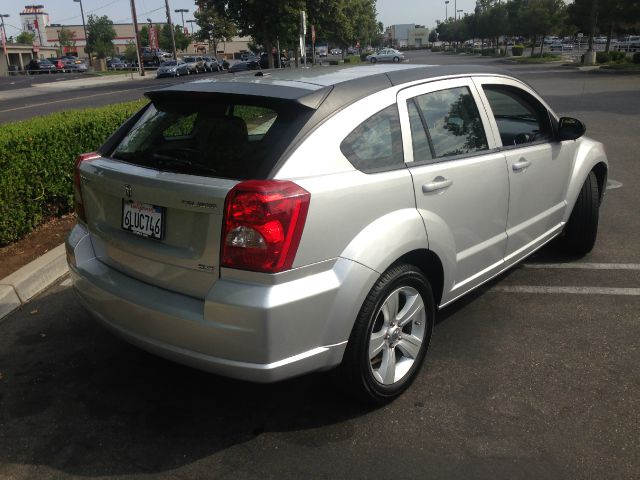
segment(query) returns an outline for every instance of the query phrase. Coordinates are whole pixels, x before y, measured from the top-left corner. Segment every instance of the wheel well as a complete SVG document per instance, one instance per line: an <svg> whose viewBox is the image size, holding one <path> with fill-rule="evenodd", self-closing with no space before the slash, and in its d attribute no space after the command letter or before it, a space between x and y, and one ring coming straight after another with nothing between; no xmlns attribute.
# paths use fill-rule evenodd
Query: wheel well
<svg viewBox="0 0 640 480"><path fill-rule="evenodd" d="M442 264L438 256L432 251L424 249L425 250L415 250L407 253L398 259L395 263L406 263L411 264L419 268L427 277L430 283L432 290L436 306L439 305L442 298L443 290L444 276Z"/></svg>
<svg viewBox="0 0 640 480"><path fill-rule="evenodd" d="M599 199L601 203L602 201L606 187L607 177L607 166L602 162L595 165L592 170L596 175L599 193Z"/></svg>

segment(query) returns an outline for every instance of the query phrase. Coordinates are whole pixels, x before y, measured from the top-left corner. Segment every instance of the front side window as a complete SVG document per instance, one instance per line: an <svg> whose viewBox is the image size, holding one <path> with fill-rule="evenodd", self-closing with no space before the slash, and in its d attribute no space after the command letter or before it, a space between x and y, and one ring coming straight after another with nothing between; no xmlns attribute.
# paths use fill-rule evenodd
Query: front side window
<svg viewBox="0 0 640 480"><path fill-rule="evenodd" d="M548 113L545 107L538 102L535 98L528 93L516 87L501 85L484 85L483 87L496 122L503 146L507 147L548 140L552 137L552 129Z"/></svg>
<svg viewBox="0 0 640 480"><path fill-rule="evenodd" d="M474 99L468 87L457 87L424 94L407 101L410 115L413 107L423 126L424 134L415 133L412 125L412 137L424 135L429 143L431 159L469 154L488 149L488 144L480 116ZM414 139L414 162L427 159L423 153L416 154L416 143ZM422 153L426 150L422 145Z"/></svg>
<svg viewBox="0 0 640 480"><path fill-rule="evenodd" d="M404 166L401 134L397 106L394 104L370 117L354 129L342 142L340 146L342 152L352 164L356 168L367 173L374 173Z"/></svg>

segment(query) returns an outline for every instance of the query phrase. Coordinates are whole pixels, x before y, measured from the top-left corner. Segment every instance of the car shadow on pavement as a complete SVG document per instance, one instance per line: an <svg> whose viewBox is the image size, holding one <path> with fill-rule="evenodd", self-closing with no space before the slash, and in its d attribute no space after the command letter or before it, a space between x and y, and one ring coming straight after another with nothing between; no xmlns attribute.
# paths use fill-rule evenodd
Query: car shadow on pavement
<svg viewBox="0 0 640 480"><path fill-rule="evenodd" d="M271 385L260 385L231 380L178 365L138 350L104 330L79 306L71 289L56 286L4 320L1 325L0 348L0 464L46 466L69 475L95 476L167 472L250 440L266 432L296 432L334 424L372 411L337 392L330 374L315 374ZM292 440L321 445L330 441L335 429L322 428L312 435L292 435Z"/></svg>

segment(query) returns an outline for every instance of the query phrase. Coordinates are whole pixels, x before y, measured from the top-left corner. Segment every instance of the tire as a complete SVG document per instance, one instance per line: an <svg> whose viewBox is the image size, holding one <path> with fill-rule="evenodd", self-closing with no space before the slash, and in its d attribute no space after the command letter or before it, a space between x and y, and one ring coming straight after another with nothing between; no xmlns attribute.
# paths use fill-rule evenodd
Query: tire
<svg viewBox="0 0 640 480"><path fill-rule="evenodd" d="M393 62L396 63L398 63L400 61L399 56L398 58L397 56L393 58Z"/></svg>
<svg viewBox="0 0 640 480"><path fill-rule="evenodd" d="M374 64L377 62L377 59L375 58L371 58L370 61L373 65Z"/></svg>
<svg viewBox="0 0 640 480"><path fill-rule="evenodd" d="M180 75L179 71L176 70L176 72L175 77L179 77Z"/></svg>
<svg viewBox="0 0 640 480"><path fill-rule="evenodd" d="M427 351L433 328L435 313L435 309L432 291L427 279L421 271L409 264L400 264L389 269L380 277L367 296L354 324L339 372L340 378L346 390L368 403L383 404L390 402L410 386L419 371Z"/></svg>
<svg viewBox="0 0 640 480"><path fill-rule="evenodd" d="M600 201L597 180L595 173L592 170L589 174L582 187L572 211L571 215L564 229L564 235L562 239L563 246L566 252L570 254L582 256L590 252L593 248L596 241L599 217L599 207Z"/></svg>

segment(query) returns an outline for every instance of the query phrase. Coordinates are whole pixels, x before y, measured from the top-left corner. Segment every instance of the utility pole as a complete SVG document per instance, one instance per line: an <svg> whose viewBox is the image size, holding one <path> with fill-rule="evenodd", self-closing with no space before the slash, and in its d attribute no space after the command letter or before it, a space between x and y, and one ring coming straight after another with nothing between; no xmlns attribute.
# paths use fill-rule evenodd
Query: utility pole
<svg viewBox="0 0 640 480"><path fill-rule="evenodd" d="M140 33L138 27L137 17L135 5L135 0L130 0L131 5L132 17L134 25L135 36L136 42L136 50L139 68L140 76L145 76L144 66L140 54L140 43L141 45L140 37Z"/></svg>
<svg viewBox="0 0 640 480"><path fill-rule="evenodd" d="M169 3L168 0L165 0L167 22L170 28L172 47L173 59L177 61L177 56L175 40L174 27L171 20Z"/></svg>
<svg viewBox="0 0 640 480"><path fill-rule="evenodd" d="M87 35L85 19L84 15L83 8L82 0L75 0L73 1L80 4L80 5L83 27L85 42L85 53L89 53L86 51L87 39L88 41ZM92 65L92 58L90 52L89 55L89 65Z"/></svg>
<svg viewBox="0 0 640 480"><path fill-rule="evenodd" d="M9 75L9 70L10 64L7 50L6 45L7 39L6 35L6 31L4 23L4 18L11 16L8 14L0 14L0 18L2 30L2 43L3 51L6 59L7 67L8 71L7 72Z"/></svg>

